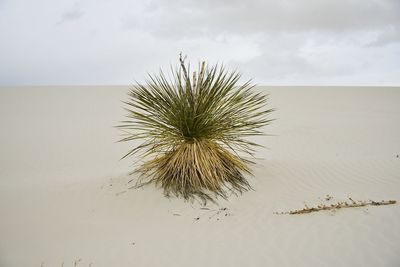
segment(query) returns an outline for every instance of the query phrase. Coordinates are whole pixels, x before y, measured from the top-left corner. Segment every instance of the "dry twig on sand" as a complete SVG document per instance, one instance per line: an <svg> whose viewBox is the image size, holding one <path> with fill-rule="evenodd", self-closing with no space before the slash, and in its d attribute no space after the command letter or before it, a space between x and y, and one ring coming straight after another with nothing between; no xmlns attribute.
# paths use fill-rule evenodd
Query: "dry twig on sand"
<svg viewBox="0 0 400 267"><path fill-rule="evenodd" d="M369 206L378 206L396 204L396 200L389 200L375 201L371 200L367 201L356 201L349 197L350 202L345 201L332 204L323 204L319 205L316 207L309 207L305 204L305 208L297 210L282 212L274 212L274 214L282 215L283 214L295 215L300 214L305 214L326 210L335 210L343 208L351 208Z"/></svg>

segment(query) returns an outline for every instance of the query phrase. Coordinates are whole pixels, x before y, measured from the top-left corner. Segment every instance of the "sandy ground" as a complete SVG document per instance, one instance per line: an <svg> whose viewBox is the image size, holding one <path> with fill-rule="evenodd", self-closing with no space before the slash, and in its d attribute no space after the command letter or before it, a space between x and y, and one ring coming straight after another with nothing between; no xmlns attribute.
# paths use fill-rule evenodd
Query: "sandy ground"
<svg viewBox="0 0 400 267"><path fill-rule="evenodd" d="M259 87L270 94L270 105L278 109L273 116L278 119L267 130L271 135L257 140L269 148L260 152L254 169L255 177L250 179L255 190L203 208L199 203L188 203L178 199L165 199L160 190L151 186L139 190L129 189L131 177L127 174L131 168L132 159L118 161L128 148L128 144L115 143L121 135L114 127L124 116L121 100L125 100L126 87L28 87L22 88L0 88L0 267L58 266L188 266L400 266L400 204L386 206L343 209L333 212L326 211L304 215L275 215L274 211L284 211L345 200L349 197L360 200L400 200L400 122L400 88ZM334 198L330 201L324 200L327 193Z"/></svg>

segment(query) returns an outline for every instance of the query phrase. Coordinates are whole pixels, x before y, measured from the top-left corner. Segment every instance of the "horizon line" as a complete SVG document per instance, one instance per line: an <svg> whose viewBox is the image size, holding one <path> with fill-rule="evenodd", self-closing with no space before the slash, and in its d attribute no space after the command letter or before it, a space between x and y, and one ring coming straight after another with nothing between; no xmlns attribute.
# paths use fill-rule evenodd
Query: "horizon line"
<svg viewBox="0 0 400 267"><path fill-rule="evenodd" d="M331 84L333 85L325 84L297 84L299 85L291 84L254 84L255 87L400 87L400 85L394 85L388 84L390 85L368 84ZM121 87L134 86L137 84L32 84L30 85L0 85L0 88L15 87Z"/></svg>

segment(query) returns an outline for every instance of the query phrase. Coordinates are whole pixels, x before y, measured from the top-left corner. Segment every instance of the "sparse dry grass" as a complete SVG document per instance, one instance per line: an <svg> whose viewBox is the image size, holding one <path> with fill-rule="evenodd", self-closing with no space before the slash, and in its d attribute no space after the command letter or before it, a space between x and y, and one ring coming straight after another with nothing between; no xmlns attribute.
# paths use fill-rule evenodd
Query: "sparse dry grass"
<svg viewBox="0 0 400 267"><path fill-rule="evenodd" d="M264 108L268 97L261 93L254 91L250 81L240 86L237 85L241 75L236 72L227 72L223 66L216 66L208 67L204 62L200 64L197 72L190 73L189 66L185 64L184 60L181 56L179 69L172 70L172 79L168 79L161 70L159 76L151 76L145 85L137 84L129 93L129 101L125 102L128 120L122 122L121 128L127 136L120 141L144 140L130 151L124 157L130 156L135 154L145 162L133 171L140 174L140 185L154 183L161 186L167 196L173 195L187 199L198 197L204 200L213 200L216 196L227 197L229 192L240 193L251 188L244 175L252 173L248 165L254 162L245 158L244 155L253 156L254 148L260 146L248 140L248 136L263 135L262 127L269 124L271 120L266 116L274 110Z"/></svg>

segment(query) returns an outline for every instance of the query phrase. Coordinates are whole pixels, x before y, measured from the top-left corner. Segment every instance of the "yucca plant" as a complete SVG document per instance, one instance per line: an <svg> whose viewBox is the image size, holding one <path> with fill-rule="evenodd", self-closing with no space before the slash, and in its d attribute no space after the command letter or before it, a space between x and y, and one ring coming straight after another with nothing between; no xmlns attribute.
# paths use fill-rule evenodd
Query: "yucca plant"
<svg viewBox="0 0 400 267"><path fill-rule="evenodd" d="M241 75L235 71L229 72L222 66L215 65L210 67L203 61L196 72L190 73L189 64L185 64L185 58L179 56L180 64L175 70L171 68L172 76L166 76L161 69L159 75L150 75L145 84L138 84L129 91L129 100L125 102L128 120L123 121L120 127L127 136L120 141L142 140L143 142L128 152L123 158L136 154L144 161L132 173L140 173L138 186L151 183L161 186L167 196L173 195L187 199L198 197L204 200L214 200L218 195L226 199L229 192L240 193L251 188L244 175L252 173L248 166L254 162L244 156L253 156L254 148L260 146L246 138L264 133L260 128L272 122L267 116L273 109L266 109L267 95L254 91L250 81L241 85L237 85Z"/></svg>

